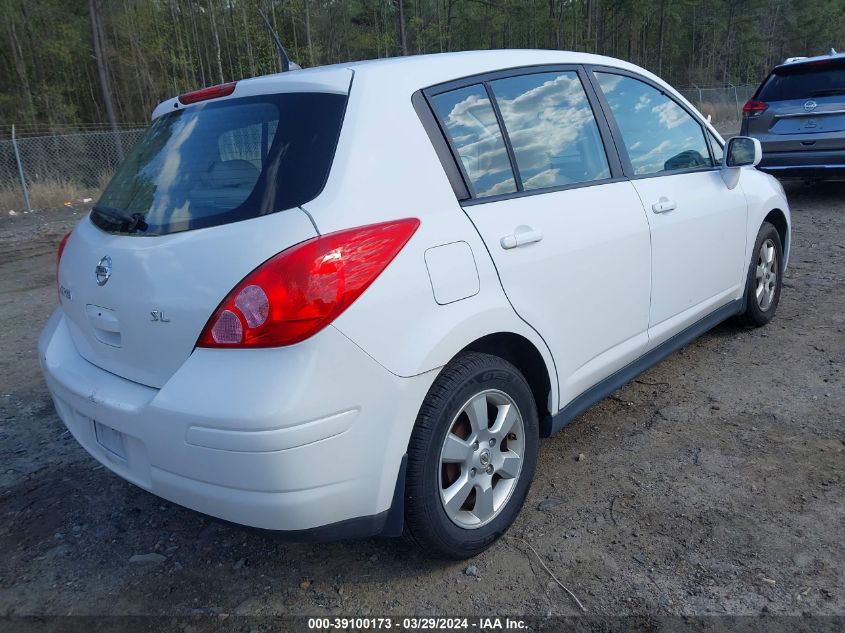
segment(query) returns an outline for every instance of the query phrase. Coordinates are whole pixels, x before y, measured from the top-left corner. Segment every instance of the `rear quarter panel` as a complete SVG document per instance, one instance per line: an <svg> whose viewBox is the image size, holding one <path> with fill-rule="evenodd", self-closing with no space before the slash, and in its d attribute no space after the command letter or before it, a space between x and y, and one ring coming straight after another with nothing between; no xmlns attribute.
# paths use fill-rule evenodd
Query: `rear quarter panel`
<svg viewBox="0 0 845 633"><path fill-rule="evenodd" d="M410 99L414 90L384 89L384 78L361 73L355 76L332 172L322 195L305 206L321 233L409 216L421 219L420 227L397 257L359 299L335 321L334 326L395 375L408 377L444 366L465 346L486 335L501 332L518 333L533 343L543 357L552 383L552 411L556 410L557 379L551 355L542 338L515 314L505 295L485 245L459 204ZM429 248L460 241L466 242L472 250L478 277L478 293L442 306L436 302L424 256Z"/></svg>

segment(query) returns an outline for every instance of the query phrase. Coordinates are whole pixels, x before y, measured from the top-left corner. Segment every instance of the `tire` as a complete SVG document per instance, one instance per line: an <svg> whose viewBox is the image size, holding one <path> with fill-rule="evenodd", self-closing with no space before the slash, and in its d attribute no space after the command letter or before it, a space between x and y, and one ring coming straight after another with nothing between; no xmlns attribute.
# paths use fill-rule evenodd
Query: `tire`
<svg viewBox="0 0 845 633"><path fill-rule="evenodd" d="M744 325L759 327L769 322L775 315L782 288L783 264L783 252L780 236L776 228L768 222L763 222L756 239L748 272L745 295L745 310L737 319ZM771 259L767 260L767 250Z"/></svg>
<svg viewBox="0 0 845 633"><path fill-rule="evenodd" d="M432 385L421 407L409 445L406 485L405 524L407 533L426 553L455 560L469 558L485 550L510 527L522 507L534 475L539 443L539 421L533 394L522 374L509 362L493 355L471 352L460 355L447 365Z"/></svg>

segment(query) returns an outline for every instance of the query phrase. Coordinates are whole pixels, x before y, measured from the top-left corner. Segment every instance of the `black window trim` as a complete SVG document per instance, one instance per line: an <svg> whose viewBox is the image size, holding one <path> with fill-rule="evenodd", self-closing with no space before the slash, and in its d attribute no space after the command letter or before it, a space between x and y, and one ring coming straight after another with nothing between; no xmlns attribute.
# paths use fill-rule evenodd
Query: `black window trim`
<svg viewBox="0 0 845 633"><path fill-rule="evenodd" d="M435 114L430 102L423 92L418 90L412 96L412 104L426 132L439 159L457 199L462 201L471 197L471 185L467 181L463 171L458 163L454 158L454 149L448 136L442 128L438 119Z"/></svg>
<svg viewBox="0 0 845 633"><path fill-rule="evenodd" d="M433 145L458 200L462 206L470 206L573 189L613 183L627 180L612 131L607 121L586 68L584 64L540 64L504 69L472 75L427 87L413 94L412 101ZM524 190L513 150L495 96L489 86L492 81L524 75L555 72L575 72L586 95L598 128L611 176L604 179L528 190ZM434 113L432 97L455 90L477 85L482 86L490 99L509 158L512 175L518 191L478 198L460 160L458 151L439 119ZM428 106L428 113L420 113L418 93L422 96ZM433 118L440 133L435 135L431 122L425 123L429 116ZM456 169L461 178L457 185L455 175ZM444 146L450 154L443 153Z"/></svg>
<svg viewBox="0 0 845 633"><path fill-rule="evenodd" d="M499 106L490 84L490 80L484 80L482 84L493 109L502 138L505 145L515 185L518 193L524 192L524 186L521 173L520 173L508 131L506 126Z"/></svg>
<svg viewBox="0 0 845 633"><path fill-rule="evenodd" d="M715 157L715 153L713 149L714 144L719 146L722 150L723 157L722 159L724 162L726 143L720 145L719 140L715 134L707 128L705 128L705 135L711 155L711 161L715 164L716 168L721 168L722 164L716 161Z"/></svg>
<svg viewBox="0 0 845 633"><path fill-rule="evenodd" d="M638 73L611 66L589 64L584 66L589 77L603 113L611 129L616 144L616 148L623 165L623 170L628 180L635 180L714 171L718 171L721 167L716 161L709 141L710 131L701 116L681 102L661 85ZM702 134L709 153L710 166L645 174L635 174L620 130L606 98L595 75L597 73L614 74L640 81L653 88L685 111L698 125Z"/></svg>

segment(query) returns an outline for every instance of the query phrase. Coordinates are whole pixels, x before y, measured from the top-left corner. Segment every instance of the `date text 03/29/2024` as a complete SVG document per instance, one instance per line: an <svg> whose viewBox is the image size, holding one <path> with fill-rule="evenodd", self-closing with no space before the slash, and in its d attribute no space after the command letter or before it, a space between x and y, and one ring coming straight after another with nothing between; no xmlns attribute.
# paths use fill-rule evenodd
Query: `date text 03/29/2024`
<svg viewBox="0 0 845 633"><path fill-rule="evenodd" d="M309 618L307 624L308 630L330 630L334 629L381 630L397 629L402 630L433 630L437 631L448 630L524 630L527 626L523 619L504 617L454 617L406 617L402 618L388 617L371 617L362 617Z"/></svg>

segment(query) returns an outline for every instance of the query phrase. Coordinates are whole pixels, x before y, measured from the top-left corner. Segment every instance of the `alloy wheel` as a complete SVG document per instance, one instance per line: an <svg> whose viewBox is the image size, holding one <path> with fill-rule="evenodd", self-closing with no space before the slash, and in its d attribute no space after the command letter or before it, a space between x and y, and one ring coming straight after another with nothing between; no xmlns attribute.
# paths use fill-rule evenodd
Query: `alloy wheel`
<svg viewBox="0 0 845 633"><path fill-rule="evenodd" d="M757 264L755 273L756 283L755 293L758 305L761 311L765 312L771 305L774 299L777 287L778 277L778 266L775 243L770 237L762 243L758 253Z"/></svg>
<svg viewBox="0 0 845 633"><path fill-rule="evenodd" d="M470 529L481 527L494 519L505 506L515 488L522 468L525 449L525 434L522 416L514 401L504 392L497 390L485 390L475 395L465 403L453 420L445 437L440 454L439 485L441 501L449 519L461 528Z"/></svg>

